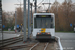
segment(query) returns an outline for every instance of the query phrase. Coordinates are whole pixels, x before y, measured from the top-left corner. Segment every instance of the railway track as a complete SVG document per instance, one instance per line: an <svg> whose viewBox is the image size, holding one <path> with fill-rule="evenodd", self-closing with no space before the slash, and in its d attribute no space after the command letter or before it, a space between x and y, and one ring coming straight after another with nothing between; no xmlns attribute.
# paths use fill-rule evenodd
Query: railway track
<svg viewBox="0 0 75 50"><path fill-rule="evenodd" d="M28 50L56 50L57 45L56 47L55 44L56 46L55 42L51 43L48 42L42 43L39 42L37 43L32 47Z"/></svg>
<svg viewBox="0 0 75 50"><path fill-rule="evenodd" d="M26 44L17 46L8 47L0 48L0 50L19 50L17 49L25 50L29 50L29 48L30 48L37 43L31 43L33 44L28 44L30 45Z"/></svg>
<svg viewBox="0 0 75 50"><path fill-rule="evenodd" d="M23 40L23 37L17 37L8 39L2 41L1 39L0 41L0 47L4 47L11 44L16 43Z"/></svg>
<svg viewBox="0 0 75 50"><path fill-rule="evenodd" d="M3 48L3 50L5 49L6 50L19 50L17 49L26 50L56 50L56 46L54 45L57 45L53 42L54 43L45 42L41 43L40 42L31 44L22 45L18 46L8 47Z"/></svg>
<svg viewBox="0 0 75 50"><path fill-rule="evenodd" d="M0 48L3 50L15 50L24 48L33 47L31 46L35 44L30 44L32 45L22 45L10 47L8 47Z"/></svg>
<svg viewBox="0 0 75 50"><path fill-rule="evenodd" d="M3 49L6 49L6 50L18 50L18 49L22 49L22 50L58 50L59 46L57 42L54 42L52 41L52 42L43 42L41 43L41 42L38 42L38 43L31 43L31 44L27 44L27 45L13 46L13 47L4 47ZM22 38L23 37L15 38L15 40L10 40L10 42L8 43L8 46L10 44L18 42L20 40L20 38ZM7 41L9 41L9 40L6 41L6 40L4 40L5 45L4 46L6 46L7 44L6 43ZM17 41L14 41L17 40ZM12 42L13 41L13 42ZM11 43L10 43L11 42ZM61 50L61 49L60 50Z"/></svg>

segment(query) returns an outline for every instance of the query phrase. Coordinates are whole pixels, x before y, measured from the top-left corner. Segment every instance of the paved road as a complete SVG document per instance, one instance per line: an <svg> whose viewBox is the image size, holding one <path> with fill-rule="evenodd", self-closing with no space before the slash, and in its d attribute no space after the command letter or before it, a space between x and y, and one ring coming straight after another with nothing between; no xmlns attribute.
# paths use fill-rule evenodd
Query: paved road
<svg viewBox="0 0 75 50"><path fill-rule="evenodd" d="M22 36L24 32L19 32L15 33L14 31L4 31L3 34L3 39L7 39L20 36L21 34ZM0 33L0 40L2 40L2 33Z"/></svg>
<svg viewBox="0 0 75 50"><path fill-rule="evenodd" d="M57 31L55 35L60 37L61 39L61 43L64 50L75 50L75 33L59 33Z"/></svg>
<svg viewBox="0 0 75 50"><path fill-rule="evenodd" d="M3 39L7 39L20 36L20 34L15 34L7 33L3 33ZM0 40L2 40L2 33L0 33Z"/></svg>

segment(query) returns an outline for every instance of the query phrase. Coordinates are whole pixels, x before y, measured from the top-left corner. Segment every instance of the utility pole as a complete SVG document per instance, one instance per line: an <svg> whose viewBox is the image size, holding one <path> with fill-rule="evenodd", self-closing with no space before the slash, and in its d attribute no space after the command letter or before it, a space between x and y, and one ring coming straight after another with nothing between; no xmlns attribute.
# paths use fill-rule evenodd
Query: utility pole
<svg viewBox="0 0 75 50"><path fill-rule="evenodd" d="M17 29L16 25L17 27L17 17L16 19L17 15L17 12L15 10L15 26ZM21 0L20 0L20 4L13 4L16 5L20 5L20 13L21 11L21 6L24 4L21 4ZM16 29L15 32L16 34Z"/></svg>
<svg viewBox="0 0 75 50"><path fill-rule="evenodd" d="M15 10L15 34L17 30L16 31L17 26L16 28L17 24L17 20L16 16L17 18L17 14Z"/></svg>
<svg viewBox="0 0 75 50"><path fill-rule="evenodd" d="M49 5L49 14L50 12L50 3ZM49 4L50 2L50 0L49 0Z"/></svg>
<svg viewBox="0 0 75 50"><path fill-rule="evenodd" d="M37 0L32 0L36 2L34 4L35 6L35 14L37 11Z"/></svg>
<svg viewBox="0 0 75 50"><path fill-rule="evenodd" d="M37 0L35 0L35 13L37 13Z"/></svg>
<svg viewBox="0 0 75 50"><path fill-rule="evenodd" d="M23 23L24 27L24 37L23 41L24 43L27 39L26 38L26 0L22 0L24 1L24 25Z"/></svg>
<svg viewBox="0 0 75 50"><path fill-rule="evenodd" d="M3 44L3 21L2 17L3 19L2 14L2 0L0 0L0 34L2 37L1 36L2 40L1 38L2 42L2 46Z"/></svg>
<svg viewBox="0 0 75 50"><path fill-rule="evenodd" d="M30 39L30 0L28 0L28 39Z"/></svg>
<svg viewBox="0 0 75 50"><path fill-rule="evenodd" d="M33 4L31 2L30 6L31 4L31 34L32 32L32 8Z"/></svg>

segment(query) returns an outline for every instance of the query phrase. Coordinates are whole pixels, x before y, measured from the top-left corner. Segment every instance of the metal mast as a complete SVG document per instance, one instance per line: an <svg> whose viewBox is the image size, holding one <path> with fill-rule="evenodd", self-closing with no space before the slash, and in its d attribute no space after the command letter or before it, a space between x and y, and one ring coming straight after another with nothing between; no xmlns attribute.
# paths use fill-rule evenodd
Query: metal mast
<svg viewBox="0 0 75 50"><path fill-rule="evenodd" d="M33 29L32 28L32 6L33 4L31 2L30 6L31 4L31 34Z"/></svg>
<svg viewBox="0 0 75 50"><path fill-rule="evenodd" d="M15 28L17 25L17 17L16 19L17 15L16 10L15 12ZM15 32L16 32L16 31L15 30Z"/></svg>
<svg viewBox="0 0 75 50"><path fill-rule="evenodd" d="M50 3L49 5L49 14L50 12ZM50 2L50 0L49 0L49 4Z"/></svg>
<svg viewBox="0 0 75 50"><path fill-rule="evenodd" d="M3 44L3 23L2 19L3 21L2 12L2 0L0 0L0 34L2 37L1 36L2 40L1 38L2 42L2 46Z"/></svg>
<svg viewBox="0 0 75 50"><path fill-rule="evenodd" d="M30 37L30 0L28 0L28 40Z"/></svg>
<svg viewBox="0 0 75 50"><path fill-rule="evenodd" d="M26 38L26 0L22 0L24 1L24 37L23 41L24 43L27 39Z"/></svg>
<svg viewBox="0 0 75 50"><path fill-rule="evenodd" d="M35 14L37 11L37 0L35 0Z"/></svg>

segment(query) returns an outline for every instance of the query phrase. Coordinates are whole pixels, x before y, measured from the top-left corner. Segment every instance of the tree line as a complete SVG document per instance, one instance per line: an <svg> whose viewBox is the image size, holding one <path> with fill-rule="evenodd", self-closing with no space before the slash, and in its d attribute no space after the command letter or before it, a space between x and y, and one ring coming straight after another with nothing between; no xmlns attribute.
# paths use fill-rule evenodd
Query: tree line
<svg viewBox="0 0 75 50"><path fill-rule="evenodd" d="M72 0L67 0L69 1L65 0L61 5L59 2L55 1L51 7L51 12L55 14L55 28L56 26L55 30L58 31L73 31L73 26L75 23L75 6L73 2L72 4ZM69 25L72 24L72 27Z"/></svg>
<svg viewBox="0 0 75 50"><path fill-rule="evenodd" d="M59 2L55 0L55 2L51 5L50 10L50 12L55 14L55 30L58 31L73 31L73 26L75 23L75 6L73 2L71 1L73 0L67 0L69 1L65 0L64 1L63 3L59 3ZM3 11L2 13L3 21L3 25L7 26L5 27L9 26L10 26L10 27L15 25L15 13L11 12L7 12ZM17 23L18 25L23 24L23 9L19 7L17 9L16 7L17 15ZM28 19L28 10L26 10L26 19ZM31 22L31 12L30 14L30 24ZM47 9L47 12L49 12L49 9ZM72 27L70 27L70 24L72 24ZM29 20L26 21L28 25L28 23L27 21ZM38 10L37 12L39 12ZM34 14L34 11L33 12ZM11 16L11 14L12 14L12 15Z"/></svg>

